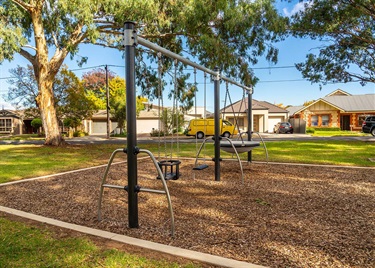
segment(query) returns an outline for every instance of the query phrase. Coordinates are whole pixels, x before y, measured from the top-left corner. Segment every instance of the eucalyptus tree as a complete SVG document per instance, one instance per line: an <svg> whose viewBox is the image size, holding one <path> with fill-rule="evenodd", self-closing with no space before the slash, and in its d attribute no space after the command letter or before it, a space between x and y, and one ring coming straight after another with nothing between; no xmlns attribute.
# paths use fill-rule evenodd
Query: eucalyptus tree
<svg viewBox="0 0 375 268"><path fill-rule="evenodd" d="M31 63L36 77L38 89L37 101L46 135L45 144L60 145L63 141L57 124L54 96L52 88L54 79L66 57L73 57L77 54L82 43L87 43L122 49L122 28L125 21L131 20L137 22L139 34L145 38L177 53L184 53L196 57L200 63L210 68L220 66L223 73L230 77L238 79L249 85L254 84L257 80L250 67L262 56L273 62L277 62L277 51L271 43L277 41L284 30L285 18L280 17L274 7L274 0L150 0L18 0L0 0L0 62L5 59L12 60L15 53L19 53ZM146 52L137 54L138 62L139 83L147 96L155 95L155 73L148 65L142 64L147 56L151 62L157 56ZM169 68L173 65L165 60L165 68Z"/></svg>
<svg viewBox="0 0 375 268"><path fill-rule="evenodd" d="M293 34L299 37L309 37L313 39L321 40L323 44L318 54L311 53L307 55L305 62L297 64L297 68L302 72L303 76L313 82L326 84L328 82L344 82L359 81L362 85L375 82L375 2L372 0L311 0L305 1L305 9L301 11L292 17L292 30Z"/></svg>

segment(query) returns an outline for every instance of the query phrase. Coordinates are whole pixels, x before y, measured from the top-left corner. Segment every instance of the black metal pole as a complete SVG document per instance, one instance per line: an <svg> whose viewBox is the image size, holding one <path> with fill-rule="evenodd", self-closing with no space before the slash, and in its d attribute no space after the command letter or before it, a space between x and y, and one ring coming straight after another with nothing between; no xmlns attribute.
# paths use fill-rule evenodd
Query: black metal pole
<svg viewBox="0 0 375 268"><path fill-rule="evenodd" d="M216 74L214 78L214 134L215 132L214 139L214 150L215 154L214 158L215 166L215 181L220 181L220 142L221 138L220 131L221 126L220 123L220 71L218 67L217 66L214 70Z"/></svg>
<svg viewBox="0 0 375 268"><path fill-rule="evenodd" d="M108 67L106 64L105 68L106 76L106 103L107 121L107 139L110 139L110 113L109 96L109 87L108 82L109 84L108 77Z"/></svg>
<svg viewBox="0 0 375 268"><path fill-rule="evenodd" d="M251 141L252 139L252 92L247 91L248 97L248 109L247 113L248 125L248 141ZM252 162L252 151L251 149L248 153L248 162Z"/></svg>
<svg viewBox="0 0 375 268"><path fill-rule="evenodd" d="M126 96L126 111L127 133L127 149L126 147L127 157L128 183L128 208L129 228L139 228L138 217L138 202L137 179L137 155L138 151L137 147L136 126L136 101L135 78L135 49L136 41L135 22L125 22L124 27L125 62Z"/></svg>

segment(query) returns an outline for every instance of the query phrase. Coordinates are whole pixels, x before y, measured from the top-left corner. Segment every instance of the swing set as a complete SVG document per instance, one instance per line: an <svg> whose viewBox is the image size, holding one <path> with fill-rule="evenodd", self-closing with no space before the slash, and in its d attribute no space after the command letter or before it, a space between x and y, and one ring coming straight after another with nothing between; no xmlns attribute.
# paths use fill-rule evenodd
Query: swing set
<svg viewBox="0 0 375 268"><path fill-rule="evenodd" d="M251 128L251 117L249 115L250 108L248 110L248 118L249 126L247 132L247 140L243 140L241 132L239 136L240 140L234 141L226 137L220 136L220 83L222 80L227 82L227 94L229 94L228 83L239 87L249 95L249 108L251 105L251 96L253 93L253 88L243 85L221 75L218 67L213 70L206 68L170 51L148 41L138 36L136 31L134 22L125 22L124 29L125 65L127 124L127 141L126 148L115 150L112 154L107 165L101 184L100 189L98 205L98 220L102 220L102 212L103 194L105 188L120 189L125 190L128 195L128 222L129 228L139 228L138 213L138 194L142 192L146 192L165 195L167 199L171 225L171 235L174 236L175 229L173 209L171 199L166 181L169 180L177 180L181 175L179 171L180 160L172 159L172 151L168 159L166 152L164 161L160 158L160 145L161 141L160 132L161 127L159 122L159 162L149 150L142 149L137 146L136 109L135 66L135 53L137 45L141 45L150 49L158 52L158 71L159 87L158 91L159 111L159 119L160 117L160 106L164 109L163 104L161 79L162 81L162 65L161 56L162 54L173 59L175 68L174 77L174 89L173 112L176 113L177 101L176 97L177 89L177 63L180 62L194 68L194 84L197 85L196 80L196 69L204 72L205 81L204 90L205 97L204 118L206 109L206 74L213 76L214 92L214 122L215 134L212 139L214 140L214 157L215 181L220 181L220 149L235 154L240 165L243 179L243 171L239 153L248 152L248 161L251 162L251 150L261 144L251 140L252 135ZM138 185L138 154L145 153L151 160L158 174L157 178L161 181L163 190L145 188ZM124 186L120 185L107 184L107 179L109 171L115 156L120 153L125 153L127 156L127 179L128 185ZM208 138L206 138L199 148L193 170L201 170L207 168L209 165L197 165L198 157ZM179 150L178 135L177 133L177 155ZM173 136L171 142L171 148L173 148ZM164 144L166 149L166 140L164 136ZM177 126L179 122L175 122Z"/></svg>

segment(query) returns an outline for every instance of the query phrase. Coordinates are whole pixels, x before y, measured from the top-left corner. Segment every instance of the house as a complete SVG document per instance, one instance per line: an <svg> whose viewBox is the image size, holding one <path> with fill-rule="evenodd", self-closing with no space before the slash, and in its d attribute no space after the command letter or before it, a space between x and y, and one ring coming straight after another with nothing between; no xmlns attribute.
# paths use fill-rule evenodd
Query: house
<svg viewBox="0 0 375 268"><path fill-rule="evenodd" d="M3 109L1 110L0 111L0 134L10 134L15 135L22 134L23 132L23 124L22 119L20 115L13 111Z"/></svg>
<svg viewBox="0 0 375 268"><path fill-rule="evenodd" d="M317 100L306 106L304 106L289 108L290 116L292 118L299 118L307 122L306 123L307 127L337 127L343 130L361 130L362 123L367 116L371 115L375 115L375 94L352 95L340 89L339 88L326 96Z"/></svg>
<svg viewBox="0 0 375 268"><path fill-rule="evenodd" d="M274 126L279 122L287 121L288 117L288 111L282 108L265 101L260 101L253 99L252 102L252 115L253 127L252 131L265 133L269 132L273 132ZM237 120L238 125L241 131L247 131L248 122L247 118L248 102L246 97L236 102L223 108L221 112L224 118L225 119L233 123Z"/></svg>
<svg viewBox="0 0 375 268"><path fill-rule="evenodd" d="M161 120L159 120L161 113L162 108L157 105L145 103L145 108L138 113L137 120L137 134L150 134L154 130L162 129ZM100 110L94 114L93 114L92 118L83 121L83 127L84 131L91 135L106 135L107 131L107 110ZM195 118L203 118L204 112L204 107L196 107L189 110L185 116L184 114L184 120L187 122ZM111 124L110 128L110 132L115 132L119 133L118 125L115 119L110 116L110 120ZM206 117L212 116L212 113L206 111ZM169 107L163 107L165 109Z"/></svg>

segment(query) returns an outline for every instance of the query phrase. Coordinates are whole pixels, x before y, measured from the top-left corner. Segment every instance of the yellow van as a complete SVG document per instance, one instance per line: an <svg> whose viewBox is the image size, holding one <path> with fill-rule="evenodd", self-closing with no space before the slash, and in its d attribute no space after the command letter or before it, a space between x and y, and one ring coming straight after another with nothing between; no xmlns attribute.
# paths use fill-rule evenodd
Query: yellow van
<svg viewBox="0 0 375 268"><path fill-rule="evenodd" d="M194 119L190 120L189 125L186 131L186 136L195 136L199 139L201 139L205 137L206 136L210 136L214 135L214 119ZM227 137L228 139L231 135L235 134L238 134L238 132L235 128L235 126L231 123L229 121L220 119L221 130L220 132L223 137Z"/></svg>

